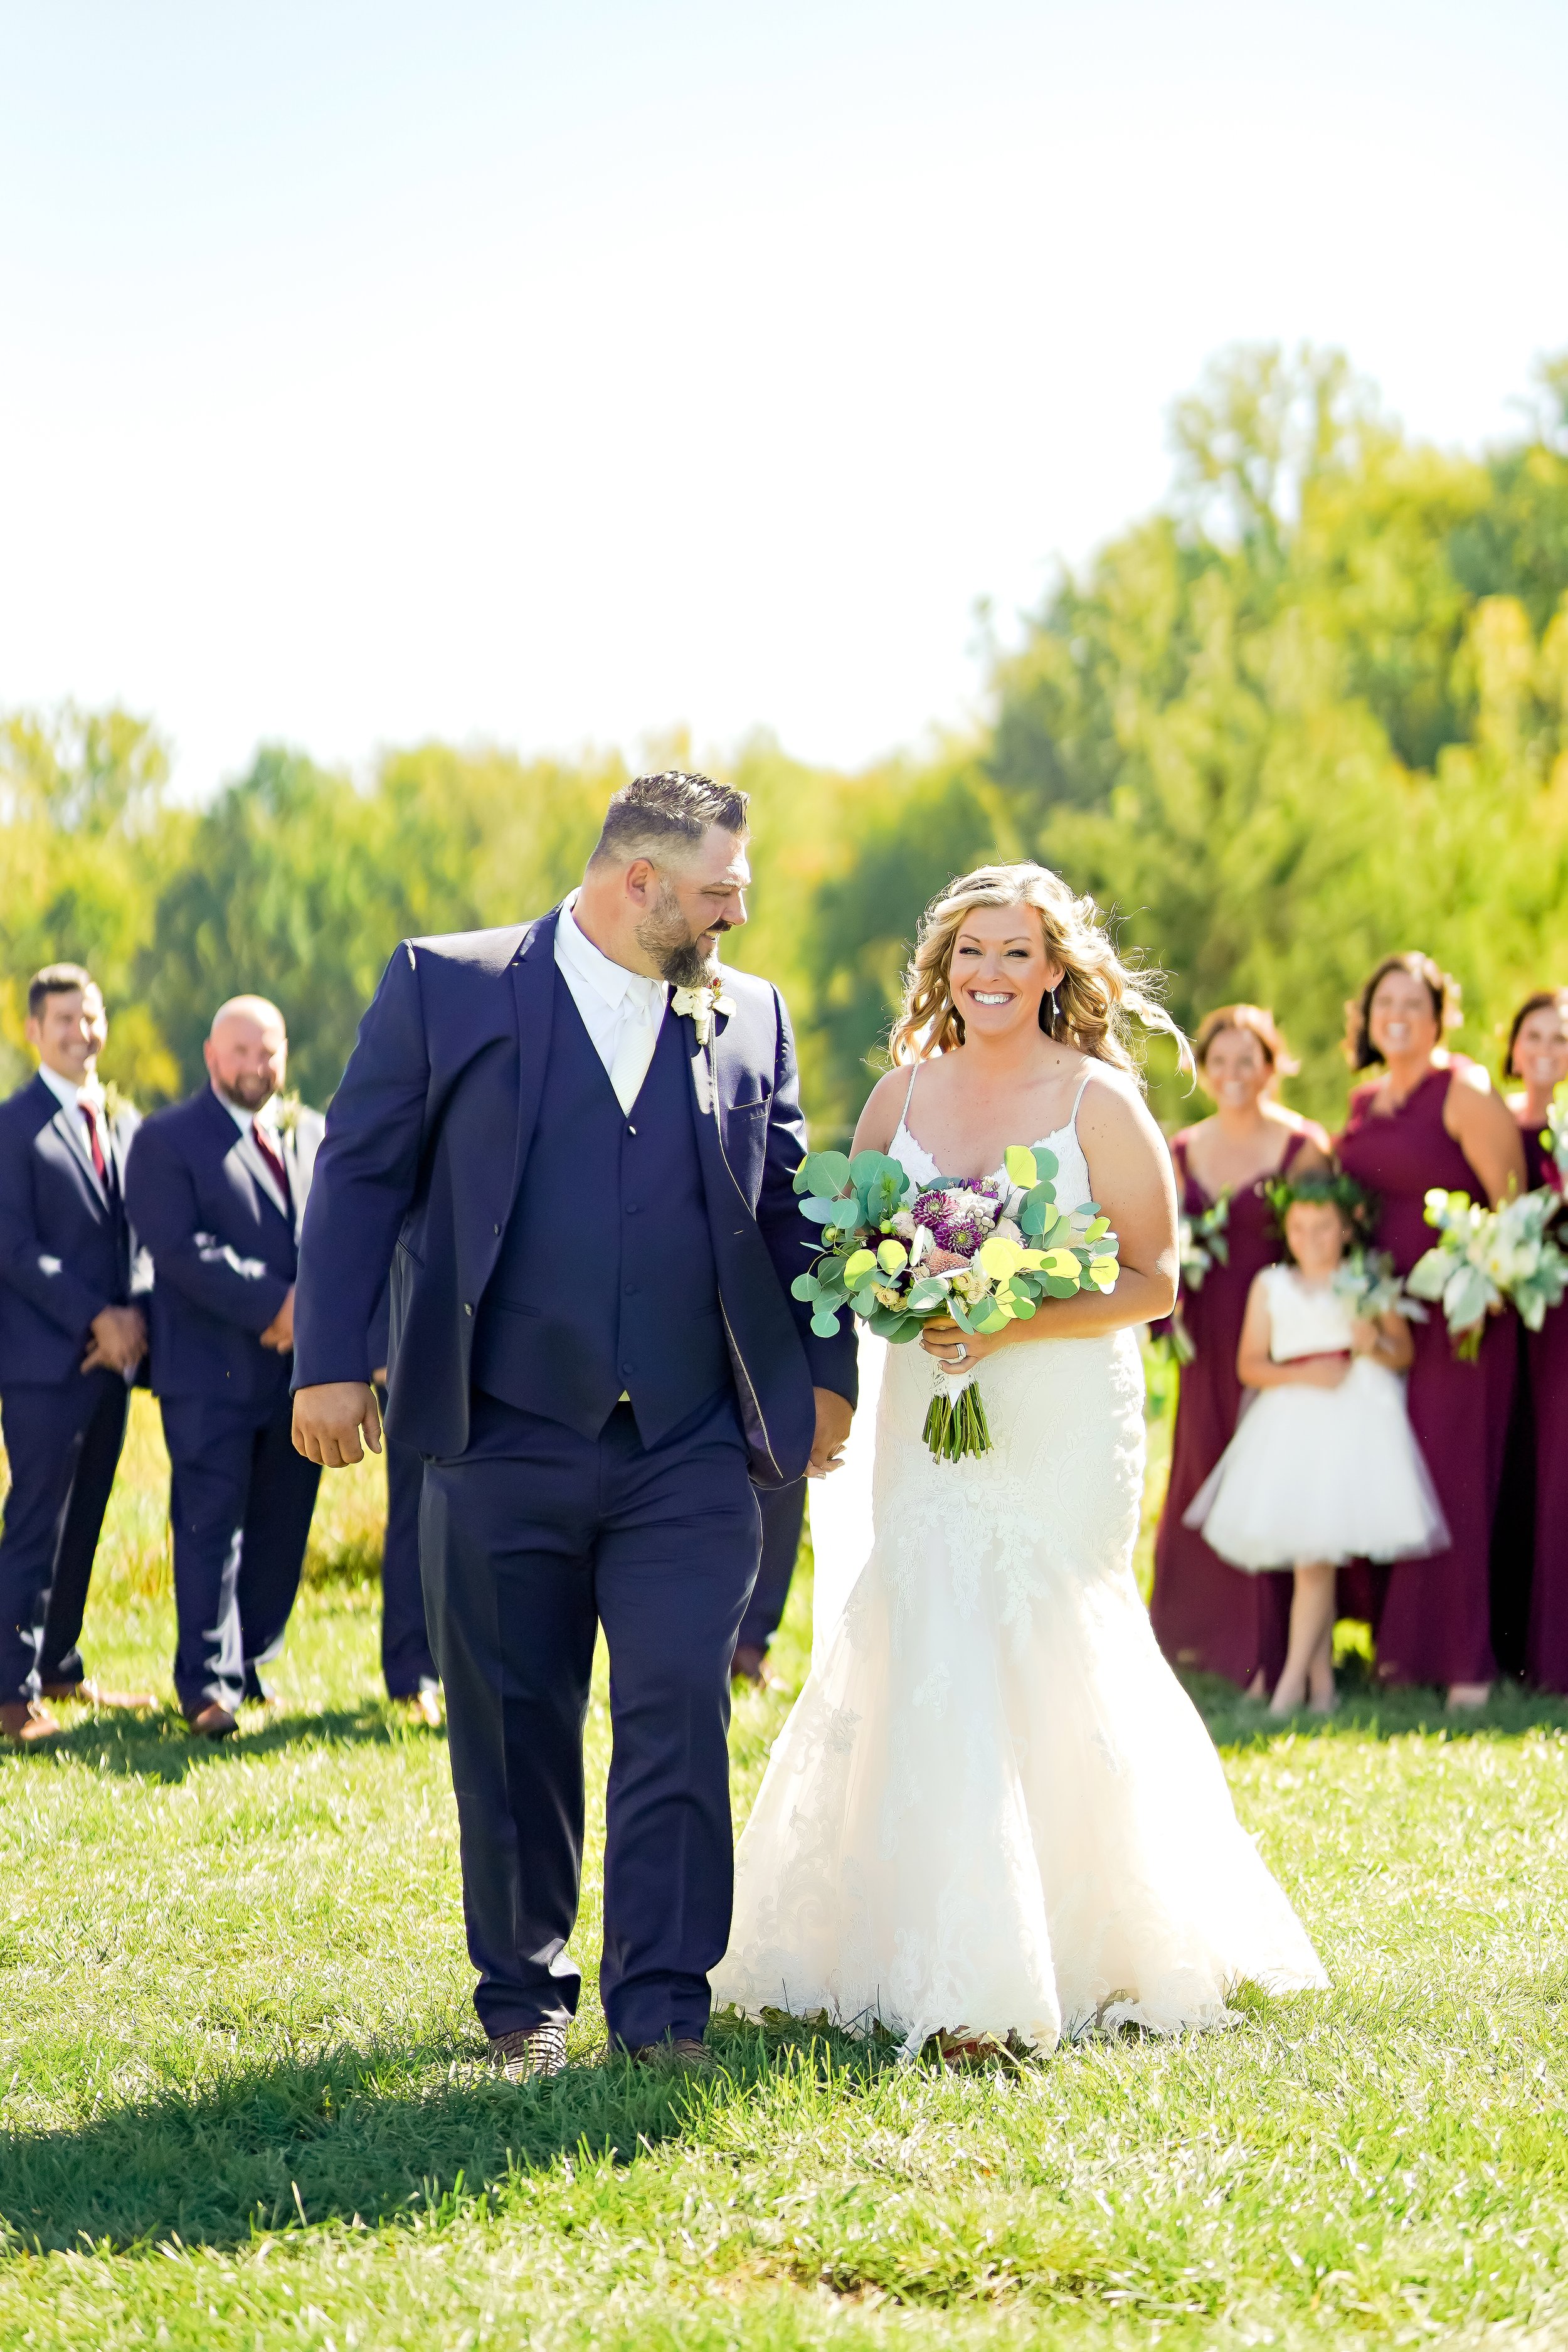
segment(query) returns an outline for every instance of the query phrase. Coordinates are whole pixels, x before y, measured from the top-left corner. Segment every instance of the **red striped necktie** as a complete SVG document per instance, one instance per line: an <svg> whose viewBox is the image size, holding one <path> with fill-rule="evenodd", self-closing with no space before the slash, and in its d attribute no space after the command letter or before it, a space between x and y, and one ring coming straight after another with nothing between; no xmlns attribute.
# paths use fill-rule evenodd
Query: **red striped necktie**
<svg viewBox="0 0 1568 2352"><path fill-rule="evenodd" d="M100 1181L108 1191L109 1186L109 1173L100 1137L98 1119L92 1103L81 1099L77 1106L87 1126L94 1168Z"/></svg>
<svg viewBox="0 0 1568 2352"><path fill-rule="evenodd" d="M251 1129L252 1138L260 1157L277 1183L282 1201L287 1203L292 1200L284 1161L257 1121L253 1120Z"/></svg>

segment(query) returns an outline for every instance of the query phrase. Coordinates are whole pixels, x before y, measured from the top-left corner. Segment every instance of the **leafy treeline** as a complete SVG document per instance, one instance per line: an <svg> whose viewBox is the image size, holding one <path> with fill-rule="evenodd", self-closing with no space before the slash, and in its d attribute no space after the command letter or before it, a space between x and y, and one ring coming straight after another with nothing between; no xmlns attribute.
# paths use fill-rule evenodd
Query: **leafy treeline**
<svg viewBox="0 0 1568 2352"><path fill-rule="evenodd" d="M728 765L752 795L757 894L735 961L776 976L793 1003L819 1137L842 1136L860 1102L919 908L949 875L986 856L1037 856L1117 910L1122 940L1168 969L1178 1018L1237 993L1273 1004L1304 1059L1295 1099L1331 1118L1342 1104L1342 1003L1373 959L1390 946L1427 945L1465 982L1468 1049L1492 1059L1496 1030L1521 992L1568 972L1568 357L1542 369L1537 413L1516 442L1479 460L1410 444L1337 355L1259 350L1228 354L1175 414L1178 473L1170 503L1060 581L1017 645L995 657L990 724L978 737L853 777L804 767L759 737ZM578 874L608 791L626 772L615 757L525 761L503 751L427 745L387 755L363 788L277 747L200 814L168 803L163 748L143 721L70 711L0 727L0 1047L19 1075L20 986L30 968L57 955L91 961L112 997L111 1068L148 1101L195 1083L212 1004L240 987L275 994L289 1018L298 1082L310 1099L331 1096L366 996L399 936L513 919L549 906ZM1164 1064L1154 1074L1165 1112L1182 1106Z"/></svg>

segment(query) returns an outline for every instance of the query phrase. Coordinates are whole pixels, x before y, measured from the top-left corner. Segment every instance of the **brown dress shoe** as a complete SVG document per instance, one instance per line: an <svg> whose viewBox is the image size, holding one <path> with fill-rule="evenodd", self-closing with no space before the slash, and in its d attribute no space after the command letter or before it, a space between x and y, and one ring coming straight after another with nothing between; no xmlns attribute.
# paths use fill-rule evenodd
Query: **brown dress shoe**
<svg viewBox="0 0 1568 2352"><path fill-rule="evenodd" d="M566 2066L566 2028L559 2022L546 2022L531 2029L519 2030L489 2038L489 2054L491 2065L513 2083L561 2074Z"/></svg>
<svg viewBox="0 0 1568 2352"><path fill-rule="evenodd" d="M216 1740L231 1736L238 1730L237 1719L230 1711L216 1703L211 1703L185 1717L189 1729L198 1737Z"/></svg>
<svg viewBox="0 0 1568 2352"><path fill-rule="evenodd" d="M45 1741L59 1734L62 1726L37 1701L21 1700L0 1704L0 1737L9 1743L23 1745Z"/></svg>
<svg viewBox="0 0 1568 2352"><path fill-rule="evenodd" d="M433 1729L440 1729L443 1721L438 1693L435 1689L423 1688L412 1694L401 1695L395 1702L399 1710L414 1722Z"/></svg>
<svg viewBox="0 0 1568 2352"><path fill-rule="evenodd" d="M51 1700L73 1700L102 1709L132 1710L151 1708L157 1704L156 1695L151 1692L123 1693L110 1690L92 1678L83 1678L80 1682L67 1684L47 1684L42 1686L42 1696Z"/></svg>
<svg viewBox="0 0 1568 2352"><path fill-rule="evenodd" d="M653 2068L710 2074L717 2071L717 2060L704 2042L695 2038L665 2036L661 2041L628 2048L627 2055L633 2064Z"/></svg>

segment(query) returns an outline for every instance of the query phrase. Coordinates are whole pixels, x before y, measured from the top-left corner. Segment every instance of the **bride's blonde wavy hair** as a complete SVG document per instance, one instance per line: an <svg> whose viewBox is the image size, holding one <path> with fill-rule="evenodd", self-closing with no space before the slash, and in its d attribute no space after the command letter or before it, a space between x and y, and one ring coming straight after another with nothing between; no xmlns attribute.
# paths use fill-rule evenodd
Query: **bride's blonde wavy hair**
<svg viewBox="0 0 1568 2352"><path fill-rule="evenodd" d="M890 1054L894 1064L909 1064L963 1044L964 1024L952 997L951 965L957 937L973 909L1027 905L1040 916L1047 956L1063 968L1054 1013L1049 993L1041 999L1041 1030L1101 1062L1137 1074L1128 1042L1132 1020L1175 1041L1184 1069L1194 1068L1190 1044L1154 993L1163 976L1132 971L1118 955L1091 897L1076 898L1058 874L1035 863L984 866L955 879L928 906L921 923L916 951L906 971L901 1010L890 1034Z"/></svg>

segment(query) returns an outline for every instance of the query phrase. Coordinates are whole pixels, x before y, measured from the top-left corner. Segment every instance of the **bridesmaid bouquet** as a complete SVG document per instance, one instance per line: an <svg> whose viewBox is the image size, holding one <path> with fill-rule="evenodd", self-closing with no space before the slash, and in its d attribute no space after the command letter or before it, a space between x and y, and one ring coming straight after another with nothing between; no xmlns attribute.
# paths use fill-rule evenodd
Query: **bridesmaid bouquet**
<svg viewBox="0 0 1568 2352"><path fill-rule="evenodd" d="M847 1306L874 1334L898 1345L916 1338L934 1316L946 1315L964 1332L989 1335L1037 1314L1041 1298L1113 1289L1120 1274L1117 1237L1095 1202L1068 1213L1055 1204L1055 1156L1010 1146L1002 1180L944 1180L919 1188L899 1161L876 1151L811 1153L793 1180L806 1220L820 1230L821 1251L811 1269L792 1285L794 1295L812 1307L812 1329L826 1338L839 1329L839 1311ZM934 1457L953 1460L992 1450L983 1402L972 1378L933 1399L922 1433Z"/></svg>
<svg viewBox="0 0 1568 2352"><path fill-rule="evenodd" d="M1439 1241L1416 1262L1406 1281L1415 1297L1441 1304L1456 1355L1466 1361L1477 1359L1487 1316L1505 1303L1512 1304L1530 1330L1540 1330L1546 1310L1559 1303L1568 1286L1568 1260L1546 1229L1562 1204L1556 1195L1543 1190L1516 1197L1494 1211L1475 1203L1468 1194L1435 1189L1426 1195L1425 1218L1438 1230Z"/></svg>
<svg viewBox="0 0 1568 2352"><path fill-rule="evenodd" d="M1397 1312L1410 1321L1427 1321L1426 1308L1406 1292L1389 1253L1356 1246L1348 1251L1329 1284L1352 1320L1373 1321L1387 1312Z"/></svg>
<svg viewBox="0 0 1568 2352"><path fill-rule="evenodd" d="M1181 1213L1178 1222L1180 1289L1198 1292L1215 1265L1228 1265L1228 1223L1230 1195L1224 1192L1194 1218ZM1194 1360L1196 1349L1185 1327L1180 1297L1164 1324L1152 1335L1154 1345L1167 1345L1176 1364L1184 1367Z"/></svg>
<svg viewBox="0 0 1568 2352"><path fill-rule="evenodd" d="M1568 1182L1568 1106L1554 1100L1548 1108L1546 1127L1540 1136L1541 1144L1550 1153L1559 1179Z"/></svg>
<svg viewBox="0 0 1568 2352"><path fill-rule="evenodd" d="M1183 1215L1179 1221L1179 1253L1181 1286L1195 1292L1201 1289L1205 1276L1215 1265L1228 1265L1228 1244L1227 1231L1230 1203L1229 1192L1224 1192L1194 1218Z"/></svg>

